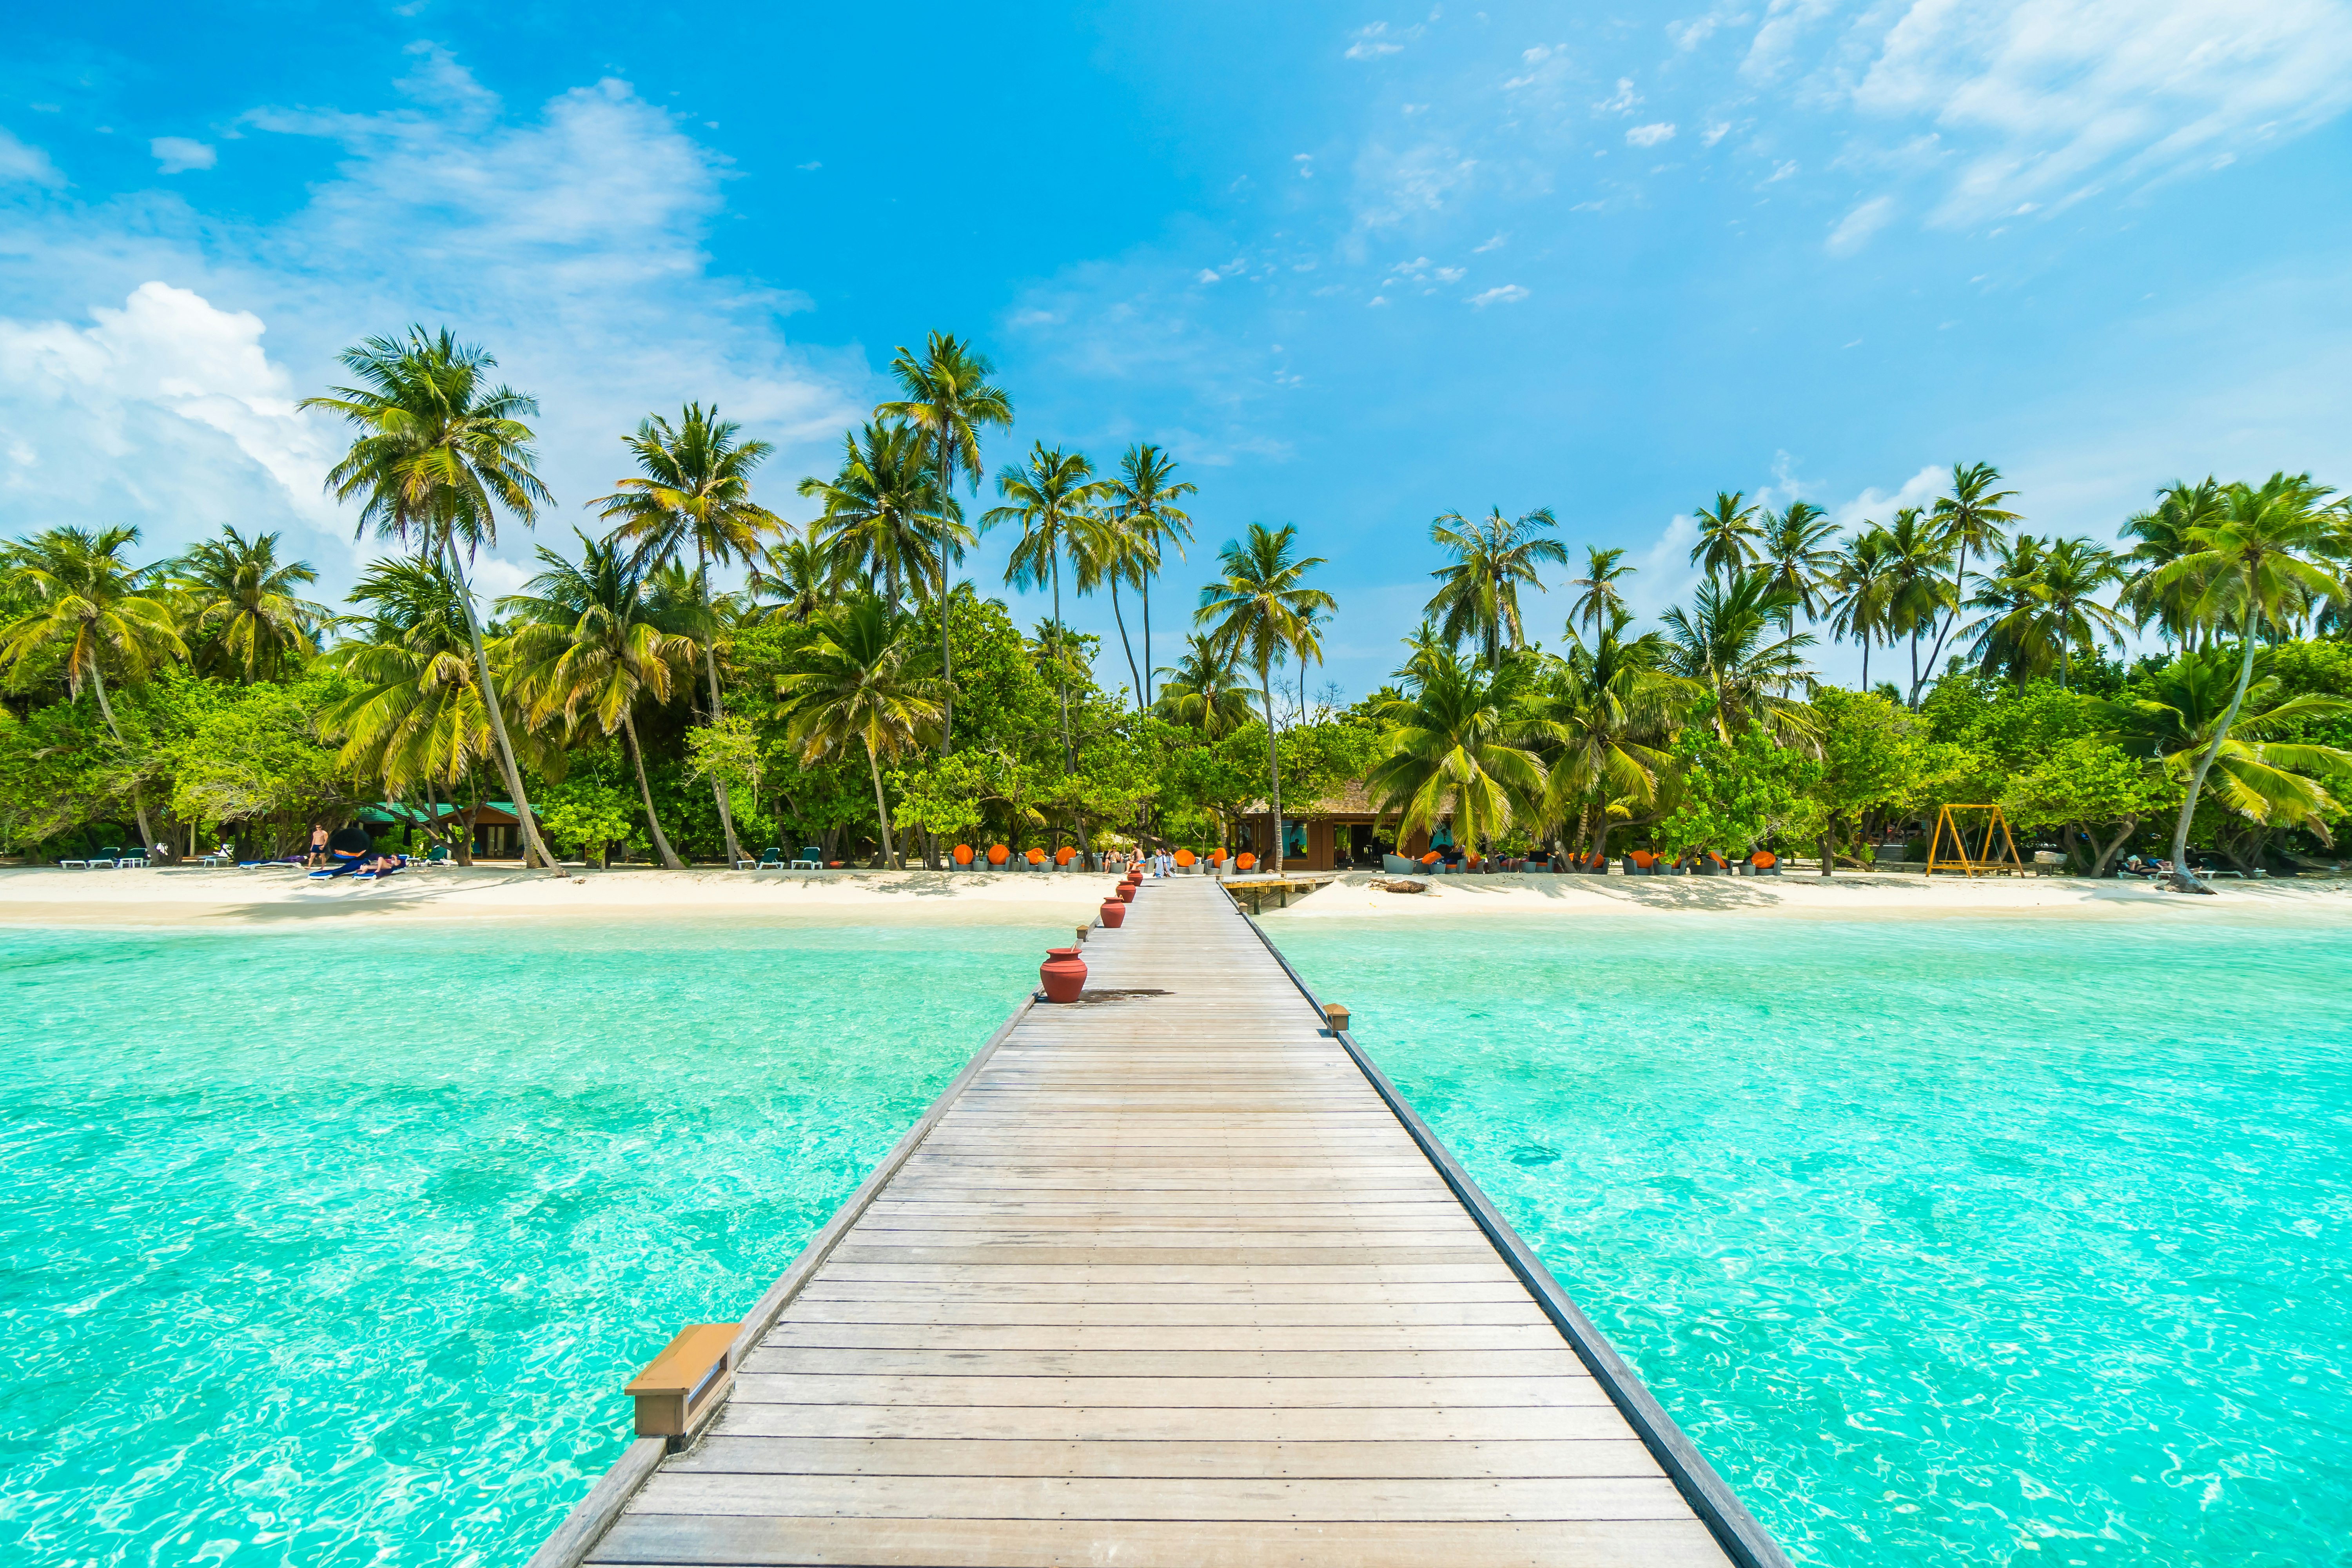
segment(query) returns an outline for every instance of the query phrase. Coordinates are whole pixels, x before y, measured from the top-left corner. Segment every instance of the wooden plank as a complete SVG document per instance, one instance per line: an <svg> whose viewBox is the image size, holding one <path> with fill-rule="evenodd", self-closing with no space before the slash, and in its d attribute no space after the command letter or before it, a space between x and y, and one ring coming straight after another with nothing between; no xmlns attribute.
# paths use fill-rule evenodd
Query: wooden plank
<svg viewBox="0 0 2352 1568"><path fill-rule="evenodd" d="M1346 1564L1353 1568L1464 1568L1466 1563L1508 1563L1517 1568L1723 1568L1726 1559L1697 1521L1396 1523L1005 1521L990 1518L887 1521L653 1514L640 1511L623 1519L589 1561L602 1564L720 1568L786 1563L818 1568L1044 1568L1050 1564L1090 1564L1125 1568L1296 1568L1307 1563Z"/></svg>
<svg viewBox="0 0 2352 1568"><path fill-rule="evenodd" d="M1608 1397L1588 1374L1553 1376L1219 1377L808 1373L771 1374L746 1370L737 1375L730 1404L864 1404L1075 1406L1257 1407L1272 1404L1299 1408L1504 1405L1525 1407L1605 1405Z"/></svg>
<svg viewBox="0 0 2352 1568"><path fill-rule="evenodd" d="M908 1405L844 1403L785 1404L735 1402L724 1412L713 1429L716 1436L966 1439L1054 1439L1072 1441L1339 1442L1376 1435L1382 1439L1435 1443L1630 1440L1634 1435L1614 1406L1602 1403L1566 1405L1301 1406L1268 1404L1249 1406Z"/></svg>
<svg viewBox="0 0 2352 1568"><path fill-rule="evenodd" d="M1349 1290L1322 1301L1291 1304L1255 1300L1166 1302L965 1300L960 1293L842 1300L797 1299L768 1338L781 1343L787 1326L815 1328L827 1324L926 1327L947 1332L961 1327L1059 1327L1109 1332L1130 1327L1203 1331L1379 1328L1501 1326L1536 1329L1556 1336L1556 1330L1532 1302L1522 1300L1447 1300L1433 1303L1381 1303Z"/></svg>
<svg viewBox="0 0 2352 1568"><path fill-rule="evenodd" d="M941 1321L936 1308L931 1321L919 1324L814 1321L791 1313L763 1339L761 1349L1068 1352L1103 1350L1146 1352L1220 1351L1260 1352L1381 1351L1558 1350L1558 1331L1539 1315L1521 1323L1474 1325L1425 1323L1343 1326L1321 1322L1303 1328L1201 1323L1189 1312L1182 1325L1112 1325L1093 1321L1028 1325L960 1325Z"/></svg>
<svg viewBox="0 0 2352 1568"><path fill-rule="evenodd" d="M1589 1376L1580 1361L1556 1336L1549 1349L1278 1351L1152 1349L1144 1351L1072 1349L1053 1350L814 1348L764 1343L741 1363L745 1373L828 1375L937 1375L1169 1379L1219 1378L1377 1379Z"/></svg>
<svg viewBox="0 0 2352 1568"><path fill-rule="evenodd" d="M1687 1518L1688 1510L1665 1477L1314 1479L1165 1478L772 1475L698 1472L667 1465L642 1487L637 1502L646 1512L884 1518L958 1518L1327 1521L1622 1521Z"/></svg>
<svg viewBox="0 0 2352 1568"><path fill-rule="evenodd" d="M1134 1440L774 1437L714 1434L671 1464L672 1471L771 1474L1056 1478L1454 1479L1629 1477L1663 1477L1654 1457L1629 1431L1617 1438L1481 1441L1339 1441Z"/></svg>

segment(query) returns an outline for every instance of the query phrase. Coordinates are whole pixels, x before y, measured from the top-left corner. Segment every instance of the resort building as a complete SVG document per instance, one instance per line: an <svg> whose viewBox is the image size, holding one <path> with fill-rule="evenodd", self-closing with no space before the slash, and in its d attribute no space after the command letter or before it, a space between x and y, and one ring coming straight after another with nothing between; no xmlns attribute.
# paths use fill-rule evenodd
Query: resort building
<svg viewBox="0 0 2352 1568"><path fill-rule="evenodd" d="M1385 820L1376 811L1363 782L1356 779L1328 795L1306 803L1284 801L1285 863L1286 868L1325 870L1381 868L1385 853L1413 858L1451 843L1450 824L1442 820L1433 830L1417 829L1399 846L1392 815ZM1245 808L1234 847L1248 847L1264 855L1273 845L1269 804L1260 799Z"/></svg>

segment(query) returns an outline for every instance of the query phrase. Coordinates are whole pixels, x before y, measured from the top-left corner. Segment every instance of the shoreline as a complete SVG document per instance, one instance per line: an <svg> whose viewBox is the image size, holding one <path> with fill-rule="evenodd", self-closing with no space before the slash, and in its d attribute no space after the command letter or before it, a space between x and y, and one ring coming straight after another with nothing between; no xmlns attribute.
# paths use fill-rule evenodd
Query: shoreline
<svg viewBox="0 0 2352 1568"><path fill-rule="evenodd" d="M767 922L1078 924L1088 921L1118 879L1111 874L840 870L811 873L576 869L561 878L509 866L413 870L378 883L314 882L299 872L166 868L87 871L41 868L0 868L0 925L271 927L343 920L379 922L525 920L725 919ZM2225 882L2211 899L2165 892L2147 883L2072 878L1929 879L1912 873L1654 879L1538 874L1423 878L1425 893L1390 893L1375 884L1393 879L1384 873L1351 871L1265 915L1275 921L1420 918L1650 917L1727 913L1805 918L1937 918L1969 915L2116 917L2352 919L2352 877Z"/></svg>

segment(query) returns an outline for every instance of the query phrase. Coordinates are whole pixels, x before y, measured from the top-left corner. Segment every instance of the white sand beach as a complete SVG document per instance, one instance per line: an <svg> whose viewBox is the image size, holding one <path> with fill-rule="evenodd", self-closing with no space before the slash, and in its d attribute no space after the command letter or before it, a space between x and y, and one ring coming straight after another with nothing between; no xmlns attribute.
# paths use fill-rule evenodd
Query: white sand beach
<svg viewBox="0 0 2352 1568"><path fill-rule="evenodd" d="M573 869L561 878L505 866L413 870L376 882L314 881L299 871L162 868L82 871L47 868L0 868L0 923L131 925L266 923L320 919L412 920L748 918L782 920L1074 924L1088 920L1117 878L1094 874L842 870L815 873ZM2164 910L2198 917L2234 915L2352 919L2352 877L2219 882L2213 899L2164 892L2147 883L2056 877L1960 879L1895 873L1672 879L1521 875L1423 878L1426 892L1387 892L1383 874L1352 871L1268 914L1276 919L1317 919L1770 912L1820 918L1908 918L1969 914L2121 914Z"/></svg>

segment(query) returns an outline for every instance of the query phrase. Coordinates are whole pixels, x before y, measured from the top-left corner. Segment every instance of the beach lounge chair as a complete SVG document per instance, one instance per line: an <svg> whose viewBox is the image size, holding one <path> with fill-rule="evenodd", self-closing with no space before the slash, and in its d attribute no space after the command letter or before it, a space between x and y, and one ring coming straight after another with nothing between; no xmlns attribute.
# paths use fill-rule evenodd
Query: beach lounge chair
<svg viewBox="0 0 2352 1568"><path fill-rule="evenodd" d="M64 868L90 869L90 863L87 857L62 859L57 862L59 868Z"/></svg>
<svg viewBox="0 0 2352 1568"><path fill-rule="evenodd" d="M118 868L132 867L145 867L149 861L148 851L142 847L132 847L125 849L117 860Z"/></svg>
<svg viewBox="0 0 2352 1568"><path fill-rule="evenodd" d="M113 868L117 867L121 851L120 847L105 847L90 858L88 863L89 868Z"/></svg>
<svg viewBox="0 0 2352 1568"><path fill-rule="evenodd" d="M813 870L823 869L823 858L821 847L814 846L803 846L796 857L791 861L788 868Z"/></svg>
<svg viewBox="0 0 2352 1568"><path fill-rule="evenodd" d="M752 868L756 870L783 869L786 865L782 847L770 847L763 849L759 859Z"/></svg>
<svg viewBox="0 0 2352 1568"><path fill-rule="evenodd" d="M352 879L355 881L378 880L409 868L412 863L408 856L400 855L395 857L397 864L394 867L378 869L374 868L363 869L353 872Z"/></svg>

